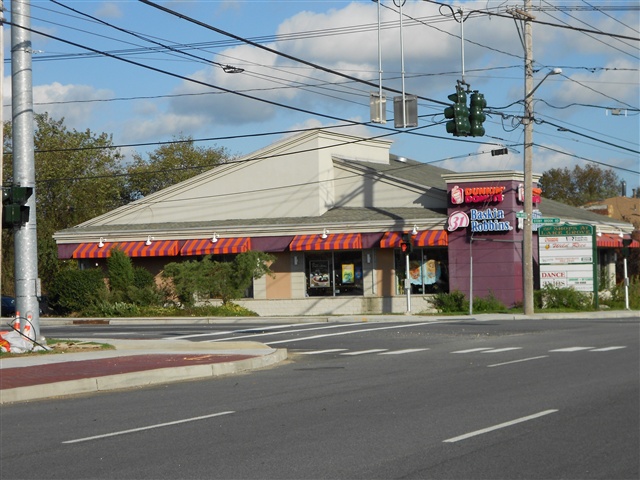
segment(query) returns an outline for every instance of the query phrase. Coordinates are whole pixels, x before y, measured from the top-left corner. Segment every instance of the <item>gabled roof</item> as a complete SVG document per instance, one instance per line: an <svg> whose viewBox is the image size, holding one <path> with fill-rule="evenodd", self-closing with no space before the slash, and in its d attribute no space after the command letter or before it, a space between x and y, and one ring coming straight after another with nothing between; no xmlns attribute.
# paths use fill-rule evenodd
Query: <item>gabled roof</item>
<svg viewBox="0 0 640 480"><path fill-rule="evenodd" d="M388 177L406 181L429 188L441 190L446 194L447 187L446 182L442 179L442 174L449 173L455 173L450 170L445 169L395 155L391 153L389 156L390 160L388 164L374 163L349 159L335 155L333 156L334 162L356 165L365 170L375 171Z"/></svg>

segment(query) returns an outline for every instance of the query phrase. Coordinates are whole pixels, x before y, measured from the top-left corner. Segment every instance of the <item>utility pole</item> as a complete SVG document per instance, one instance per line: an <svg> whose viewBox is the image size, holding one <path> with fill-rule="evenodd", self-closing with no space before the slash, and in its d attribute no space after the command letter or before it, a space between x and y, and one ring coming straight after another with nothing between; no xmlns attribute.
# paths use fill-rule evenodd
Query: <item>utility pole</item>
<svg viewBox="0 0 640 480"><path fill-rule="evenodd" d="M524 109L524 210L525 214L523 234L523 309L526 316L534 313L533 302L533 252L532 229L533 198L532 191L532 168L533 146L533 48L531 16L529 13L531 9L531 0L525 0L523 13L524 23L525 88Z"/></svg>
<svg viewBox="0 0 640 480"><path fill-rule="evenodd" d="M16 311L20 312L22 330L29 323L36 340L40 338L39 314L39 303L40 285L38 277L37 247L35 173L34 154L34 126L32 72L32 48L30 28L31 24L30 4L29 0L11 0L11 57L12 79L12 129L13 161L13 184L33 188L33 194L29 196L25 204L29 209L28 221L14 228L15 257L14 264L16 303Z"/></svg>
<svg viewBox="0 0 640 480"><path fill-rule="evenodd" d="M0 136L0 187L4 187L3 160L4 124L3 105L4 67L4 7L3 0L0 0L0 129L1 127ZM0 230L0 291L1 293L2 279L2 262L3 258L2 249L2 233ZM0 221L3 217L3 203L0 201Z"/></svg>

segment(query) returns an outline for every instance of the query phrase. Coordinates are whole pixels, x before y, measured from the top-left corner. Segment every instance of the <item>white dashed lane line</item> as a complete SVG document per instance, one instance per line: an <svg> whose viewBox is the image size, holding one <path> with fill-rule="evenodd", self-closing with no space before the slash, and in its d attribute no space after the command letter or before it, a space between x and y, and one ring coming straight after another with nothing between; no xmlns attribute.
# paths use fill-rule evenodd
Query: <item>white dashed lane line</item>
<svg viewBox="0 0 640 480"><path fill-rule="evenodd" d="M380 353L378 354L381 355L399 355L403 354L412 353L429 350L428 348L416 348L412 349L408 349L392 351L388 351Z"/></svg>

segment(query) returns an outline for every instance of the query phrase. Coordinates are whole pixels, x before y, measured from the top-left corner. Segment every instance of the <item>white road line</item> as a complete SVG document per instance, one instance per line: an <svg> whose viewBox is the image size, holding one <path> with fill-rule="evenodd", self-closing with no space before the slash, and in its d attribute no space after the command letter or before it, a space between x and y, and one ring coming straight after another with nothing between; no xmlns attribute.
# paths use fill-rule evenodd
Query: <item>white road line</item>
<svg viewBox="0 0 640 480"><path fill-rule="evenodd" d="M531 415L513 420L500 424L465 434L445 440L443 440L443 443L452 443L456 442L486 433L503 428L527 421L557 412L557 409L550 409L552 410L547 410Z"/></svg>
<svg viewBox="0 0 640 480"><path fill-rule="evenodd" d="M348 350L349 349L328 349L326 350L311 351L305 352L296 352L303 355L313 355L327 353L340 352Z"/></svg>
<svg viewBox="0 0 640 480"><path fill-rule="evenodd" d="M626 348L626 346L609 346L611 347L607 347L590 350L593 352L604 352L613 350L622 349Z"/></svg>
<svg viewBox="0 0 640 480"><path fill-rule="evenodd" d="M204 337L213 336L228 335L238 333L242 333L247 331L256 329L263 330L268 330L281 329L300 326L302 324L299 323L295 324L277 325L271 326L250 328L246 328L235 330L214 332L194 334L175 336L168 337L164 337L163 340L169 340L182 339ZM307 323L304 325L316 325L324 323L322 322L315 322L311 323Z"/></svg>
<svg viewBox="0 0 640 480"><path fill-rule="evenodd" d="M392 351L388 351L380 353L378 354L381 355L398 355L402 354L411 353L429 350L429 348L415 348L411 349L408 349Z"/></svg>
<svg viewBox="0 0 640 480"><path fill-rule="evenodd" d="M522 359L500 363L497 364L487 365L487 367L494 367L516 363L518 363L527 361L540 359L549 357L548 355L545 355L541 356L533 357Z"/></svg>
<svg viewBox="0 0 640 480"><path fill-rule="evenodd" d="M101 439L116 436L165 427L185 423L202 420L214 417L236 413L233 411L226 411L213 414L169 422L132 429L100 435L71 440L62 442L64 444L70 444Z"/></svg>
<svg viewBox="0 0 640 480"><path fill-rule="evenodd" d="M392 329L408 328L427 325L446 323L450 323L446 321L432 321L430 322L425 322L379 327L349 331L318 335L271 342L263 342L268 345L272 345L284 343L296 342L334 336L346 335L367 332ZM359 325L357 324L349 324L352 325Z"/></svg>
<svg viewBox="0 0 640 480"><path fill-rule="evenodd" d="M371 349L369 350L359 351L343 353L340 355L348 356L352 356L368 354L382 352L386 351L386 349Z"/></svg>
<svg viewBox="0 0 640 480"><path fill-rule="evenodd" d="M594 348L595 347L568 347L564 348L557 349L551 350L548 351L550 352L574 352L584 350L590 350Z"/></svg>
<svg viewBox="0 0 640 480"><path fill-rule="evenodd" d="M487 348L476 348L464 350L462 350L451 352L452 353L458 354L459 353L469 353L482 351L487 350L491 350L494 348L490 347L485 347Z"/></svg>
<svg viewBox="0 0 640 480"><path fill-rule="evenodd" d="M276 332L272 332L259 334L253 334L241 336L237 336L212 340L208 340L211 342L232 341L245 338L255 338L260 337L302 332L318 330L341 328L352 326L362 326L367 325L366 323L358 322L357 323L337 324L319 327L311 328L304 328L289 330L285 332L280 331ZM275 343L280 343L293 341L295 340L288 340L281 342L272 342ZM242 330L246 332L246 329Z"/></svg>
<svg viewBox="0 0 640 480"><path fill-rule="evenodd" d="M507 351L518 350L523 348L521 347L508 347L504 348L494 349L482 351L481 353L485 354L488 353L499 353Z"/></svg>

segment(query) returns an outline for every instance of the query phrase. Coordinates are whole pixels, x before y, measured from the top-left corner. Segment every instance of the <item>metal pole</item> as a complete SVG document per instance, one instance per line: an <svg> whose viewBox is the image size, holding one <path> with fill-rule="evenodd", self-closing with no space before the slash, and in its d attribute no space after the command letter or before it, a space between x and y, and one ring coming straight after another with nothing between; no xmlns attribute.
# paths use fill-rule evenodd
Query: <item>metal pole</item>
<svg viewBox="0 0 640 480"><path fill-rule="evenodd" d="M625 256L623 260L623 266L625 293L625 309L628 310L630 309L629 304L629 281L627 269L627 257Z"/></svg>
<svg viewBox="0 0 640 480"><path fill-rule="evenodd" d="M381 0L378 0L377 3L378 25L378 52L379 74L379 115L380 123L386 123L383 120L383 115L385 114L382 101L383 92L382 89L382 77L383 73L382 64L381 34L381 6L380 4Z"/></svg>
<svg viewBox="0 0 640 480"><path fill-rule="evenodd" d="M402 91L402 101L403 123L403 128L406 128L407 124L406 119L406 114L405 91L405 72L404 57L403 34L403 14L402 7L406 0L400 0L399 5L400 25L400 35L401 57L401 69Z"/></svg>
<svg viewBox="0 0 640 480"><path fill-rule="evenodd" d="M11 0L11 21L12 113L13 175L15 184L25 187L33 187L33 192L26 204L30 209L28 223L14 230L15 248L14 268L16 297L16 310L21 312L23 328L27 323L26 319L30 317L30 326L36 339L40 339L39 310L38 296L39 290L37 255L36 204L34 152L34 124L31 57L32 53L31 35L29 30L31 17L29 0Z"/></svg>
<svg viewBox="0 0 640 480"><path fill-rule="evenodd" d="M405 288L407 303L407 308L406 313L411 313L411 293L410 270L410 264L409 255L407 252L406 257L406 266L405 264L406 269Z"/></svg>
<svg viewBox="0 0 640 480"><path fill-rule="evenodd" d="M533 208L532 203L532 182L533 116L533 48L531 19L527 16L524 21L525 61L525 70L524 127L524 209L525 215L523 233L524 237L523 242L523 309L526 316L534 313L533 302L533 264L532 219ZM525 0L525 12L529 12L531 8L531 0Z"/></svg>
<svg viewBox="0 0 640 480"><path fill-rule="evenodd" d="M0 126L1 130L0 149L0 186L4 187L3 160L4 128L3 101L4 71L4 7L3 0L0 0ZM1 293L2 279L2 263L3 259L2 248L2 232L0 232L0 291ZM0 201L0 219L3 219L3 205Z"/></svg>
<svg viewBox="0 0 640 480"><path fill-rule="evenodd" d="M470 241L470 273L469 300L469 315L473 315L473 255L472 250L473 240L473 236L471 236Z"/></svg>
<svg viewBox="0 0 640 480"><path fill-rule="evenodd" d="M460 20L461 30L461 51L462 71L462 82L465 83L465 73L464 40L464 12L462 8L459 8L458 11L459 12L461 21Z"/></svg>

